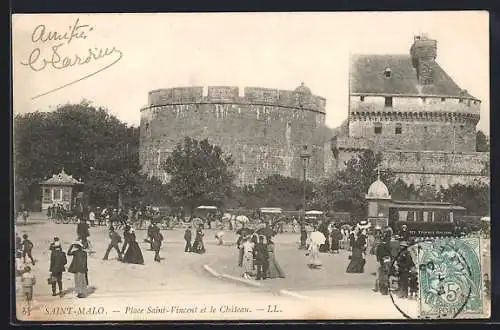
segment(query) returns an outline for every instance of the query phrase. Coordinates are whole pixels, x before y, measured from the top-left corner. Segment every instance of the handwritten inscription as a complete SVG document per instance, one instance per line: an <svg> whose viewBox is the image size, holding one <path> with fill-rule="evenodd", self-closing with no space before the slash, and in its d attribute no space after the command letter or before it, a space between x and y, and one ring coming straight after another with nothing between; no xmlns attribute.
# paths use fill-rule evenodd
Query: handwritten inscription
<svg viewBox="0 0 500 330"><path fill-rule="evenodd" d="M124 53L115 47L95 47L89 48L83 53L77 53L68 49L73 44L79 40L85 40L90 37L92 32L95 32L95 28L87 24L81 24L78 17L74 24L69 26L68 30L63 32L57 31L51 31L43 24L37 26L32 30L31 40L36 46L31 51L27 57L28 58L20 63L35 72L51 69L60 70L68 70L75 67L81 67L93 63L99 63L102 65L91 72L69 82L63 85L32 97L34 99L54 92L88 78L97 74L111 67L122 59ZM43 51L49 49L48 55L42 55Z"/></svg>

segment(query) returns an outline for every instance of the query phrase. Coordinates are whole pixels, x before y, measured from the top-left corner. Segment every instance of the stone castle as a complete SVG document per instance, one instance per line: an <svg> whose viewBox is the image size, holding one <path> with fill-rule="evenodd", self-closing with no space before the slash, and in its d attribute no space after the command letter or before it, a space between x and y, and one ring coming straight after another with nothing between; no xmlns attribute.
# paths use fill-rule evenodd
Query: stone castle
<svg viewBox="0 0 500 330"><path fill-rule="evenodd" d="M306 144L311 155L310 165L307 171L308 179L319 179L326 173L325 164L325 153L330 154L329 138L325 131L325 98L312 95L311 90L302 84L293 91L250 87L244 88L244 94L240 95L239 87L191 87L163 89L150 91L148 101L149 105L141 110L140 162L145 173L167 182L167 175L161 165L171 150L186 136L200 140L206 138L213 144L219 145L226 153L231 154L235 164L233 169L237 178L235 183L239 185L254 184L260 179L275 174L301 178L303 173L300 155Z"/></svg>
<svg viewBox="0 0 500 330"><path fill-rule="evenodd" d="M348 116L347 123L340 132L332 141L332 150L335 157L334 169L338 170L344 167L347 160L366 149L370 149L382 154L383 162L382 167L389 169L408 184L444 187L457 183L468 184L477 179L488 180L485 169L489 166L489 153L476 152L476 126L480 118L480 107L481 101L459 87L439 65L436 61L437 53L437 41L422 35L415 37L409 55L355 55L351 57Z"/></svg>
<svg viewBox="0 0 500 330"><path fill-rule="evenodd" d="M300 157L304 145L308 146L311 158L307 172L308 179L316 181L343 168L347 160L367 149L383 153L383 167L389 169L408 184L446 186L456 183L469 183L477 179L488 180L484 172L489 163L489 153L475 152L476 126L479 120L480 101L458 86L437 63L437 42L424 36L416 36L409 55L359 55L351 57L349 102L347 123L333 139L325 124L325 99L315 95L303 84L292 91L247 87L241 96L238 87L185 87L154 90L149 93L148 105L141 110L140 160L143 172L167 182L167 176L161 164L171 150L186 136L198 139L208 138L210 142L221 146L225 152L231 154L235 162L236 185L256 184L259 179L274 174L302 178L302 163Z"/></svg>

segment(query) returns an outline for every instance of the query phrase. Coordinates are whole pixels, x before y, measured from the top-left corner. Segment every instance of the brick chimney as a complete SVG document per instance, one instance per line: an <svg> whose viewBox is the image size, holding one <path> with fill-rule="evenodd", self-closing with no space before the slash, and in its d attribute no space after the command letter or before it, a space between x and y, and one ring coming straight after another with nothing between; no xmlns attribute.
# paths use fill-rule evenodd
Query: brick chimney
<svg viewBox="0 0 500 330"><path fill-rule="evenodd" d="M410 52L413 66L416 68L417 76L418 80L421 85L426 85L433 84L433 72L435 64L435 60L437 55L437 41L429 38L426 35L422 34L414 37L414 42L411 47Z"/></svg>

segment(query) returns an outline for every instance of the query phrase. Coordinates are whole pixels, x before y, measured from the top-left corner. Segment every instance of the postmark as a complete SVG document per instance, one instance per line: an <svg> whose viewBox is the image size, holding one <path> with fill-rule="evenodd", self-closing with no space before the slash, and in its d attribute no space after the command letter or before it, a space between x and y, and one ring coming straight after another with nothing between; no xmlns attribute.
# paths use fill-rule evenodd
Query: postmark
<svg viewBox="0 0 500 330"><path fill-rule="evenodd" d="M447 319L468 317L483 314L482 283L480 249L480 237L459 238L451 237L438 239L433 241L425 241L418 243L418 273L419 295L419 317L431 319L443 318Z"/></svg>

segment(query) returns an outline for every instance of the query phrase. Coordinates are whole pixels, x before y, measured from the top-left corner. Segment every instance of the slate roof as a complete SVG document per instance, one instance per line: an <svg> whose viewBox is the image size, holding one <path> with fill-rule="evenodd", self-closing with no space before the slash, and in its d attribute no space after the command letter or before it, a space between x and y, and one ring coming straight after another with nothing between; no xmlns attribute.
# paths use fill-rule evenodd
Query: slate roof
<svg viewBox="0 0 500 330"><path fill-rule="evenodd" d="M445 71L441 68L437 62L434 68L433 78L434 82L432 85L422 85L419 91L419 87L416 71L412 64L410 55L351 55L350 82L350 93L366 93L389 94L431 95L452 97L476 98L461 89ZM384 72L388 67L391 71L391 77L386 79Z"/></svg>

